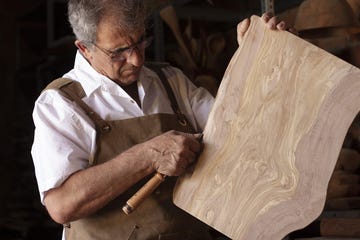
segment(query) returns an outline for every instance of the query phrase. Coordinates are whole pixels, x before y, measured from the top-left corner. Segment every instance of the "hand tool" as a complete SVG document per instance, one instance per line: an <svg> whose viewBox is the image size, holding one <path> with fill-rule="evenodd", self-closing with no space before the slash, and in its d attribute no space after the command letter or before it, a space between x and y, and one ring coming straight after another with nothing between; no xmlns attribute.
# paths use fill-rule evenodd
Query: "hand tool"
<svg viewBox="0 0 360 240"><path fill-rule="evenodd" d="M128 215L136 209L144 199L152 193L165 179L166 175L157 172L149 181L132 196L126 203L123 207L122 210Z"/></svg>

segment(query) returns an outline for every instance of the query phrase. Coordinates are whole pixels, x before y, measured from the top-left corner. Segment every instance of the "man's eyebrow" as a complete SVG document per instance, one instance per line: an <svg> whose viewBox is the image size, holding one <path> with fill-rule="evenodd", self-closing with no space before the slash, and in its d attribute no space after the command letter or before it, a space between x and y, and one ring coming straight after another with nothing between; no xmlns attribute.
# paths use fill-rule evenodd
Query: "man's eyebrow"
<svg viewBox="0 0 360 240"><path fill-rule="evenodd" d="M115 53L115 54L129 49L135 45L140 43L141 42L146 38L145 35L142 35L139 39L138 41L131 45L126 47L120 47L110 51L112 52L110 53Z"/></svg>
<svg viewBox="0 0 360 240"><path fill-rule="evenodd" d="M129 49L130 48L132 47L130 46L126 47L122 47L114 49L116 50L111 50L111 53L115 54L121 52L122 52Z"/></svg>

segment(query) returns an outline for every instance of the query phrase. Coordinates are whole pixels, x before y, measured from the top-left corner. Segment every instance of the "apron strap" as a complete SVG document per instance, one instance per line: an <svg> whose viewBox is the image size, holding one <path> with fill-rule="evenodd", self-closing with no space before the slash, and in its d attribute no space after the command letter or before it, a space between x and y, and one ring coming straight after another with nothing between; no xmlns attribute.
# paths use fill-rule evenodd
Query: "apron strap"
<svg viewBox="0 0 360 240"><path fill-rule="evenodd" d="M89 118L93 121L95 125L98 130L104 133L111 131L111 128L109 124L104 120L94 111L83 101L82 102L82 98L86 96L86 94L81 85L79 82L70 79L64 78L59 78L54 81L48 85L45 89L45 90L50 89L56 89L60 90L63 95L69 99L77 103L85 112Z"/></svg>
<svg viewBox="0 0 360 240"><path fill-rule="evenodd" d="M156 72L162 83L166 91L171 104L171 107L176 115L177 115L179 124L183 125L181 126L186 126L190 124L187 120L185 116L181 111L176 100L175 95L162 69L170 65L166 63L162 63L150 62L145 64L147 65L146 66Z"/></svg>

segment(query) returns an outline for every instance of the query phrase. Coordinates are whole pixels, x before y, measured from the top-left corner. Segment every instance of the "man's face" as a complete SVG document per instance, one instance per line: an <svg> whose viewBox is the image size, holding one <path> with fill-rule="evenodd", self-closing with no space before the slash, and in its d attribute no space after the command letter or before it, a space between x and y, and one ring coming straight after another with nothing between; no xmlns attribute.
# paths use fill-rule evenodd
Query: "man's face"
<svg viewBox="0 0 360 240"><path fill-rule="evenodd" d="M120 85L125 86L135 82L139 76L141 68L144 63L144 54L145 50L142 40L144 36L144 31L143 29L124 34L116 25L114 19L110 18L103 18L99 23L96 43L91 48L87 49L85 56L94 69L100 73L106 76Z"/></svg>

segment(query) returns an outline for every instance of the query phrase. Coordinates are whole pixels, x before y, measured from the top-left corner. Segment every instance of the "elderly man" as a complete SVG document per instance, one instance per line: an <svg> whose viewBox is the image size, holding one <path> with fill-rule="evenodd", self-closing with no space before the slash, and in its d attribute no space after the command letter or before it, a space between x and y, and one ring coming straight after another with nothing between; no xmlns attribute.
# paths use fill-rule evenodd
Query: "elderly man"
<svg viewBox="0 0 360 240"><path fill-rule="evenodd" d="M180 70L167 66L153 70L144 66L144 52L151 40L145 33L145 13L142 0L69 0L68 5L68 14L71 25L77 39L74 44L78 47L74 68L62 78L52 82L36 101L33 114L34 122L36 127L32 153L41 199L53 220L65 226L63 238L68 240L115 239L212 239L206 226L172 204L171 197L174 178L170 177L130 215L125 215L121 209L125 202L155 171L168 176L180 176L190 164L194 162L201 148L199 138L206 121L214 100L208 92L193 85ZM263 15L264 21L273 29L285 29L285 24L267 15ZM238 35L239 41L248 27L249 19L238 25Z"/></svg>

